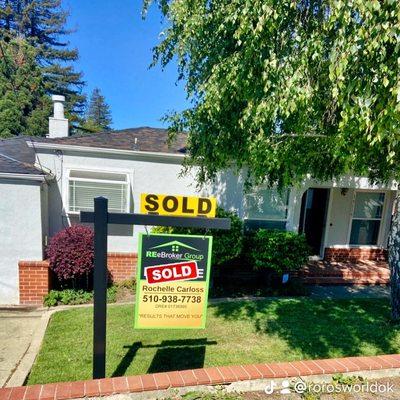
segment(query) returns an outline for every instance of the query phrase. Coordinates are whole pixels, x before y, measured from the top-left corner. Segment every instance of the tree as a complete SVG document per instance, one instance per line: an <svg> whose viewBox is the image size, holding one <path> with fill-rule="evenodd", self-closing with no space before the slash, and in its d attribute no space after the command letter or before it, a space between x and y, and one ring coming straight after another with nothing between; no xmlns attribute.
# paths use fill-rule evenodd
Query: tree
<svg viewBox="0 0 400 400"><path fill-rule="evenodd" d="M45 93L45 85L41 71L36 62L36 50L22 39L7 40L0 40L0 137L5 138L19 135L44 136L48 131L48 117L51 112L51 102L49 98Z"/></svg>
<svg viewBox="0 0 400 400"><path fill-rule="evenodd" d="M399 180L400 155L400 45L400 2L393 0L356 0L351 2L328 0L302 1L288 0L190 0L174 1L162 0L157 3L169 23L161 42L154 50L154 63L160 62L164 68L173 58L177 59L180 79L184 79L191 107L181 112L168 115L171 132L188 131L188 160L185 167L199 166L199 183L214 179L218 171L235 164L239 170L246 165L249 185L264 182L282 187L300 182L308 174L321 181L346 174L365 175L373 181ZM389 261L392 273L392 318L400 320L400 219L397 213L393 220L389 251ZM400 200L397 196L396 205L399 210ZM146 0L145 9L150 5Z"/></svg>
<svg viewBox="0 0 400 400"><path fill-rule="evenodd" d="M14 37L21 37L27 40L29 44L37 49L36 57L43 74L47 94L61 94L66 96L66 105L67 113L72 122L77 121L84 112L85 98L81 92L84 85L81 73L74 70L72 64L78 57L77 49L68 49L68 43L62 39L69 33L65 26L68 13L61 9L61 0L0 0L0 32L4 37L5 33Z"/></svg>
<svg viewBox="0 0 400 400"><path fill-rule="evenodd" d="M86 115L86 120L84 124L83 123L83 128L88 131L95 132L105 131L111 129L112 120L110 108L108 104L106 103L105 98L101 93L100 89L96 88L92 91Z"/></svg>

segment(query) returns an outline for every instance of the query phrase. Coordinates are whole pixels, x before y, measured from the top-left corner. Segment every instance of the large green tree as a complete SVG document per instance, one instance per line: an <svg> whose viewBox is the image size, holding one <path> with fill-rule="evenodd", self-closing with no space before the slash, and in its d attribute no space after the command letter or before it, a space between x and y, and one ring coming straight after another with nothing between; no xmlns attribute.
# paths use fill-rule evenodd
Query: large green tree
<svg viewBox="0 0 400 400"><path fill-rule="evenodd" d="M400 180L400 5L397 0L212 0L161 0L158 4L168 23L160 43L154 50L154 63L160 62L164 66L174 59L178 62L180 80L185 79L187 94L192 106L185 110L168 116L172 132L188 131L188 166L199 165L198 180L202 182L213 179L218 171L234 164L239 169L246 166L250 185L265 182L271 185L286 186L298 183L308 174L321 181L348 174L368 176L373 181ZM390 253L392 276L392 312L394 320L400 319L400 220L396 214L392 226ZM145 1L145 10L151 2Z"/></svg>
<svg viewBox="0 0 400 400"><path fill-rule="evenodd" d="M22 39L15 39L11 40L0 40L0 137L5 138L20 135L43 136L47 134L48 130L48 117L51 112L51 102L49 98L46 94L44 80L41 71L36 62L36 50Z"/></svg>
<svg viewBox="0 0 400 400"><path fill-rule="evenodd" d="M36 59L43 73L47 94L61 94L66 96L66 106L68 115L72 122L78 121L84 112L85 98L81 92L84 84L81 73L74 70L73 64L78 58L78 50L68 48L68 42L64 38L71 32L66 29L67 12L61 8L61 0L0 0L0 34L24 38L37 49Z"/></svg>
<svg viewBox="0 0 400 400"><path fill-rule="evenodd" d="M109 106L106 102L105 97L101 93L100 88L95 88L92 92L90 98L85 118L85 122L82 126L83 129L90 132L95 132L106 131L111 129L112 120L111 111Z"/></svg>

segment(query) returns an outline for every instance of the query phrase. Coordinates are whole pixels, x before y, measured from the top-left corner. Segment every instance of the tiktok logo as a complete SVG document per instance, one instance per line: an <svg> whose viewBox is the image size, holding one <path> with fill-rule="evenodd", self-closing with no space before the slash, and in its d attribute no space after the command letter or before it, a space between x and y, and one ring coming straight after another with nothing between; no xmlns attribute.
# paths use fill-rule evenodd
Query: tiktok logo
<svg viewBox="0 0 400 400"><path fill-rule="evenodd" d="M271 381L269 385L268 383L265 387L264 392L268 395L272 394L277 386L277 384L273 381Z"/></svg>
<svg viewBox="0 0 400 400"><path fill-rule="evenodd" d="M265 386L264 392L268 395L273 394L278 385L275 381L271 381L270 383ZM281 383L282 388L279 392L281 393L279 394L289 394L291 393L290 386L290 382L287 380L283 380Z"/></svg>

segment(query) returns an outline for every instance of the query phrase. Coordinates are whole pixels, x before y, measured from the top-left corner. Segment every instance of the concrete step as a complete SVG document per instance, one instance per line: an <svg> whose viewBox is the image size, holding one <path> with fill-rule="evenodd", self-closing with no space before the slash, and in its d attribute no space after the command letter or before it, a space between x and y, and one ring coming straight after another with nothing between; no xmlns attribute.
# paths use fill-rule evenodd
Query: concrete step
<svg viewBox="0 0 400 400"><path fill-rule="evenodd" d="M384 277L377 275L371 275L369 276L361 276L357 277L351 276L347 277L331 276L308 276L303 278L303 282L306 284L329 285L346 285L350 284L361 285L387 285L390 281L390 276Z"/></svg>

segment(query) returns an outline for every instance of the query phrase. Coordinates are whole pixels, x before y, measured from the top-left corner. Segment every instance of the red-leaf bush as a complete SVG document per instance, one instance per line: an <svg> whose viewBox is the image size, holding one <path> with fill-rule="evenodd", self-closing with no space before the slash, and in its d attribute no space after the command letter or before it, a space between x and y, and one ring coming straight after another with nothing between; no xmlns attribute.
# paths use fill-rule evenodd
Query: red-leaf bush
<svg viewBox="0 0 400 400"><path fill-rule="evenodd" d="M94 264L94 231L88 227L80 225L74 225L59 232L51 239L46 252L50 263L50 267L54 272L60 282L72 281L74 286L76 281L83 277L87 277L92 273Z"/></svg>

